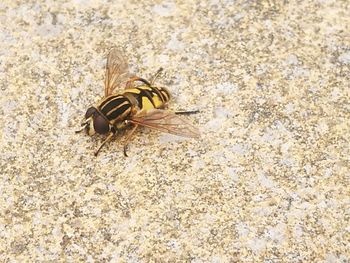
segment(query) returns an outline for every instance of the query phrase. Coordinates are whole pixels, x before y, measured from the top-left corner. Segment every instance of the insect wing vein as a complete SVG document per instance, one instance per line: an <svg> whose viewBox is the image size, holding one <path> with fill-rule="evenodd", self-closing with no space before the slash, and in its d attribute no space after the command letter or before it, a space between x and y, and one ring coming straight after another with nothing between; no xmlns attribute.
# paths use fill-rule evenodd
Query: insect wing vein
<svg viewBox="0 0 350 263"><path fill-rule="evenodd" d="M109 52L106 65L105 88L105 96L107 96L111 94L115 89L116 88L121 86L123 82L127 82L126 81L130 75L128 69L128 65L121 51L120 51L115 48L114 48Z"/></svg>
<svg viewBox="0 0 350 263"><path fill-rule="evenodd" d="M130 121L132 123L144 126L153 129L168 133L177 135L185 137L195 138L199 138L200 136L199 132L196 127L195 127L184 119L177 115L173 113L167 111L161 110L151 110L147 111L144 111L140 114L134 116Z"/></svg>

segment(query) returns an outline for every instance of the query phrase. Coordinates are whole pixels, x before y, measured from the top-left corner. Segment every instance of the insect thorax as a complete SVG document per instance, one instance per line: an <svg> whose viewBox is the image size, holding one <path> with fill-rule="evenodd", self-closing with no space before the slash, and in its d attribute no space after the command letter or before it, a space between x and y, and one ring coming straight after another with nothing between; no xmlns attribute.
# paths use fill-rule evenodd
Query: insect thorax
<svg viewBox="0 0 350 263"><path fill-rule="evenodd" d="M100 102L98 106L99 111L112 123L125 120L130 114L131 113L132 105L128 98L127 98L122 94L116 94L107 97Z"/></svg>

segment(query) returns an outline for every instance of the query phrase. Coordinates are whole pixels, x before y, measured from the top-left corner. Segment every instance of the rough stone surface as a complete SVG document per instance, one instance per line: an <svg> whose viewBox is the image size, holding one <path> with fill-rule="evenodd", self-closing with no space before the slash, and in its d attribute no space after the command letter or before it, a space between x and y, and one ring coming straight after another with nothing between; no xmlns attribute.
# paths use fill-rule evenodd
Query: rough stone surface
<svg viewBox="0 0 350 263"><path fill-rule="evenodd" d="M0 262L311 262L350 262L350 143L350 2L345 0L273 1L220 0L202 1L59 1L4 1L0 2L0 149ZM104 138L75 134L86 108L103 96L104 65L106 54L113 45L124 49L132 71L148 79L161 65L167 73L158 80L174 94L170 109L199 109L201 113L187 118L201 129L202 138L198 141L178 138L145 129L140 130L130 146L128 159L123 157L121 142L112 141L96 159L92 153Z"/></svg>

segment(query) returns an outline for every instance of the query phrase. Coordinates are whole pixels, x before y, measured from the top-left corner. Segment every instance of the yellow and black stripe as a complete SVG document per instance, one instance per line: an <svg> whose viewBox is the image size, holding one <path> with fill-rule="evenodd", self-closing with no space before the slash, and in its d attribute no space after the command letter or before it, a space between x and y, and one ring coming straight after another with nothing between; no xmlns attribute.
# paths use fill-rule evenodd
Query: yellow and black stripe
<svg viewBox="0 0 350 263"><path fill-rule="evenodd" d="M170 94L165 88L148 86L144 85L146 86L140 86L136 88L126 90L123 94L127 97L131 96L137 101L137 105L140 110L146 110L156 108L163 108L166 103L170 100Z"/></svg>
<svg viewBox="0 0 350 263"><path fill-rule="evenodd" d="M115 123L115 122L127 119L131 112L133 107L136 107L140 110L147 110L155 108L163 108L170 99L170 95L166 88L159 87L155 87L147 85L143 85L135 88L125 90L124 92L120 94L110 95L100 102L97 108L110 122Z"/></svg>
<svg viewBox="0 0 350 263"><path fill-rule="evenodd" d="M130 102L125 96L121 95L112 95L107 97L102 101L98 107L98 108L103 115L109 120L107 121L115 121L119 120L124 119L130 114L132 106Z"/></svg>

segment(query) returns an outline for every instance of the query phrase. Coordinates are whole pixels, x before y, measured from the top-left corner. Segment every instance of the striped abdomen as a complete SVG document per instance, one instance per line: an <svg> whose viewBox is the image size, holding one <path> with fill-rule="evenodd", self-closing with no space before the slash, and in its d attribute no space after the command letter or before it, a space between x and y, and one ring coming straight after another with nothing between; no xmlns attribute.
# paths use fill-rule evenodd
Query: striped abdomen
<svg viewBox="0 0 350 263"><path fill-rule="evenodd" d="M134 106L136 106L141 110L146 110L156 108L163 108L165 105L170 99L170 95L168 91L164 88L144 85L145 86L140 86L136 88L128 89L124 91L123 95L130 99L130 100Z"/></svg>
<svg viewBox="0 0 350 263"><path fill-rule="evenodd" d="M163 108L170 98L169 92L164 88L153 87L144 85L134 88L125 90L123 93L119 94L111 95L107 97L98 105L98 109L110 122L114 123L118 121L122 121L126 119L130 114L133 107L135 107L141 110L145 109L146 110L156 108Z"/></svg>

